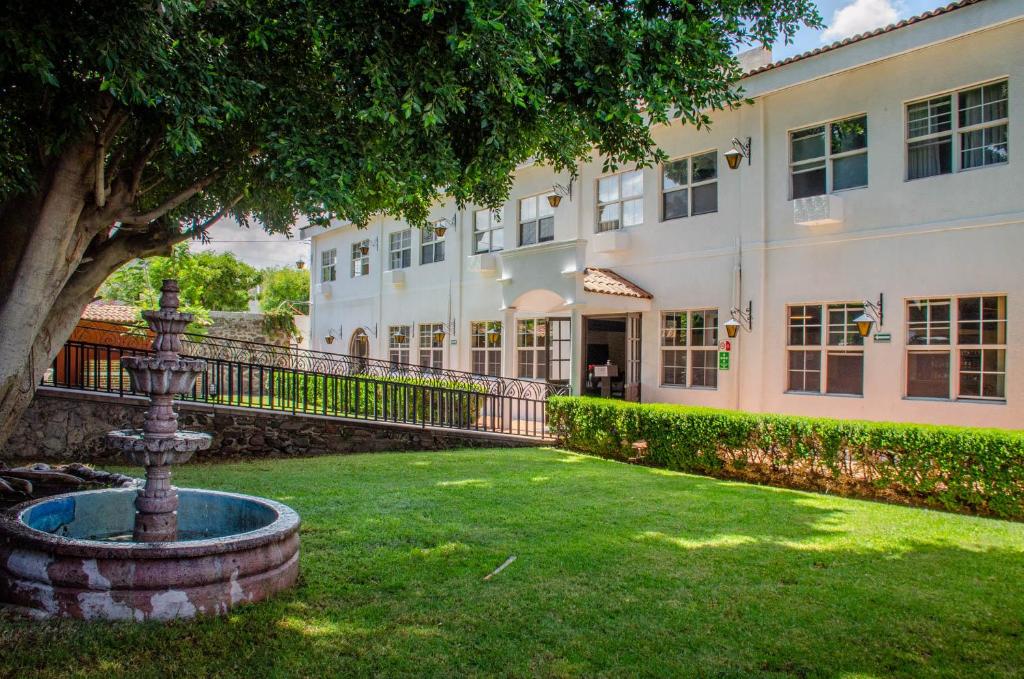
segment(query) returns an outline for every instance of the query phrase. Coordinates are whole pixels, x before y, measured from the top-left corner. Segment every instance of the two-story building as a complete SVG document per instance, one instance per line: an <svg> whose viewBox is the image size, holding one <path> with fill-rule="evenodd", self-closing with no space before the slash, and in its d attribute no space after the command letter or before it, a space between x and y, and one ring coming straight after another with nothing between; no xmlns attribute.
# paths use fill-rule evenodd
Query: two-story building
<svg viewBox="0 0 1024 679"><path fill-rule="evenodd" d="M1020 428L1024 411L1024 35L1024 5L1018 0L965 1L774 64L764 51L745 55L749 69L741 84L754 103L716 114L709 130L675 124L654 129L656 140L672 160L660 166L603 173L599 157L579 165L576 181L538 164L519 168L508 203L495 211L440 203L433 210L434 229L420 230L384 215L362 230L346 224L307 228L314 271L311 342L313 348L489 374L570 383L573 393L599 393L598 366L613 364L612 395L633 399L796 414Z"/></svg>

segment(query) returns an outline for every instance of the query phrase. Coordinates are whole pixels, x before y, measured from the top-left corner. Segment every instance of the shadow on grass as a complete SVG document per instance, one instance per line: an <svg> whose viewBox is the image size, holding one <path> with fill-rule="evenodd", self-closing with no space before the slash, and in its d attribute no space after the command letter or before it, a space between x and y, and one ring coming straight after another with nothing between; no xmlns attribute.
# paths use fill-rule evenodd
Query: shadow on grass
<svg viewBox="0 0 1024 679"><path fill-rule="evenodd" d="M508 675L519 676L1014 676L1024 664L1023 525L653 471L554 451L501 451L422 456L430 465L397 464L386 455L274 463L270 474L244 464L185 471L209 485L290 498L304 518L302 580L297 590L221 619L169 625L0 622L0 675L166 676ZM488 583L482 579L512 554L518 559Z"/></svg>

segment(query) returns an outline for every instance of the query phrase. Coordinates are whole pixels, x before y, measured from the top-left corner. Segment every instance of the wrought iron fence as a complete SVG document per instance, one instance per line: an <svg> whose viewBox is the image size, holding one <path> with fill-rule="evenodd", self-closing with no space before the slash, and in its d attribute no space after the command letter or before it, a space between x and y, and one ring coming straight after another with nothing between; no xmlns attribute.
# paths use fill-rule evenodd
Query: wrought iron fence
<svg viewBox="0 0 1024 679"><path fill-rule="evenodd" d="M191 357L287 368L321 374L344 376L353 375L384 378L412 378L430 383L443 384L454 382L471 384L492 395L541 400L553 395L568 395L568 385L495 376L441 368L432 368L415 364L267 344L196 334L185 334L182 354ZM125 337L145 337L146 328L127 328L123 331L83 323L78 327L86 329L102 344L120 345Z"/></svg>
<svg viewBox="0 0 1024 679"><path fill-rule="evenodd" d="M345 363L343 368L333 364L323 364L324 370L310 369L308 360L287 361L288 349L279 352L249 349L248 343L210 344L189 340L181 354L206 360L208 366L184 400L287 412L526 436L547 440L546 399L520 394L514 389L494 389L477 375L452 371L426 375L395 372L382 375L359 369L359 363ZM44 385L116 394L135 394L128 372L121 367L122 357L153 353L142 346L121 346L117 343L68 340L44 379ZM476 379L462 380L459 375L469 375Z"/></svg>

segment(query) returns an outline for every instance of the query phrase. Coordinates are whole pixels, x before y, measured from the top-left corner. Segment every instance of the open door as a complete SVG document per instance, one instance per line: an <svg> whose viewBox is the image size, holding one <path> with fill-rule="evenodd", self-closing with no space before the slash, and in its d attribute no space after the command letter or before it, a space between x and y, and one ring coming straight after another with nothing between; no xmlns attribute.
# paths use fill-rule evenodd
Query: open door
<svg viewBox="0 0 1024 679"><path fill-rule="evenodd" d="M641 313L628 313L627 317L626 330L626 365L624 391L624 397L625 401L640 402L641 398L641 317Z"/></svg>

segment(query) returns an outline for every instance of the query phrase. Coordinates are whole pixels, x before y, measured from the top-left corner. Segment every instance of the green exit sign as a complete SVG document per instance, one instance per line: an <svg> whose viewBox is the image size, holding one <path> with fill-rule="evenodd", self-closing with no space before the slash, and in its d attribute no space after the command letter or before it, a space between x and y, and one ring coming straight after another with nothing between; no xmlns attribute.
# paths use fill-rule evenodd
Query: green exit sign
<svg viewBox="0 0 1024 679"><path fill-rule="evenodd" d="M718 366L719 370L726 371L730 369L730 352L726 351L718 351Z"/></svg>

